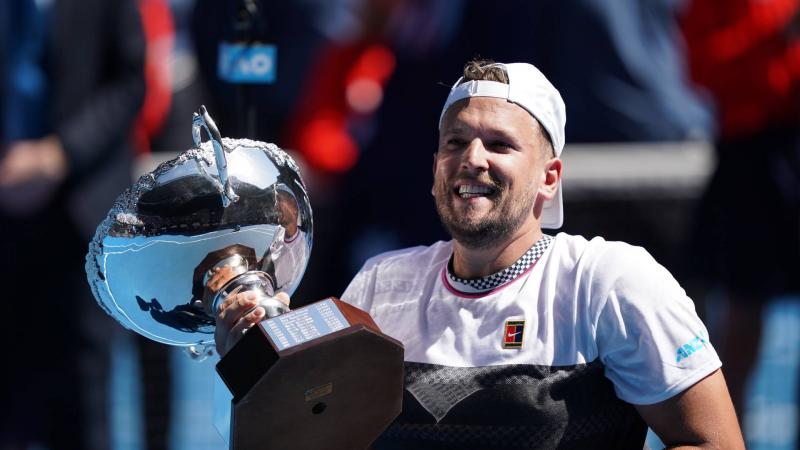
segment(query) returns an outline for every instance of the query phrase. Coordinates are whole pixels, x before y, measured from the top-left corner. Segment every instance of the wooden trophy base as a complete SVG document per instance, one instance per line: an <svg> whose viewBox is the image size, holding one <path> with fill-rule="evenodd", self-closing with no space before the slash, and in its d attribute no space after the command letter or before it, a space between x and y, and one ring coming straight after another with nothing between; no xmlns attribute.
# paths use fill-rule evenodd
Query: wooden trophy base
<svg viewBox="0 0 800 450"><path fill-rule="evenodd" d="M367 313L337 299L329 298L262 322L248 331L217 365L217 371L233 395L231 410L230 448L234 450L359 450L367 448L401 411L403 390L403 348L401 343L383 334Z"/></svg>

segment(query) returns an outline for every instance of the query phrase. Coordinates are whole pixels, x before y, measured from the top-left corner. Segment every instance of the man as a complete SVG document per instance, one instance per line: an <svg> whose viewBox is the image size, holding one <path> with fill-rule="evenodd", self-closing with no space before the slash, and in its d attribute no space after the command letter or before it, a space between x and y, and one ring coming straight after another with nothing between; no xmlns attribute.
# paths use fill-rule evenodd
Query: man
<svg viewBox="0 0 800 450"><path fill-rule="evenodd" d="M560 187L563 164L559 157L564 145L565 107L558 92L533 65L472 62L450 92L441 115L439 146L433 162L433 193L440 218L454 240L382 254L367 261L341 298L369 312L385 333L404 343L406 366L403 412L374 445L374 449L418 449L642 448L647 423L669 447L744 448L717 357L689 299L668 272L641 249L626 244L559 234L554 237L542 234L542 228L559 228L563 219ZM217 344L223 355L246 329L264 318L251 296L242 295L226 299L219 310Z"/></svg>

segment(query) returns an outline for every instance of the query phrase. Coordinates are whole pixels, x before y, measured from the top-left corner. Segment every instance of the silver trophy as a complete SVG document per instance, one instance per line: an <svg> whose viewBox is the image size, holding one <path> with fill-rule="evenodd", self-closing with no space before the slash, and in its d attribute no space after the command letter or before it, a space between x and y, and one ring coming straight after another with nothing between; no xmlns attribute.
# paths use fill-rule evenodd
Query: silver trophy
<svg viewBox="0 0 800 450"><path fill-rule="evenodd" d="M214 317L219 303L229 294L245 291L255 291L269 318L288 311L288 307L273 296L278 292L293 293L304 274L312 244L312 217L309 199L297 166L290 156L275 145L243 139L222 138L214 122L202 106L193 118L192 133L196 146L142 177L118 198L114 206L98 228L87 255L86 270L94 296L106 312L127 328L155 341L188 348L196 355L204 355L213 343ZM203 131L207 133L209 140L201 143Z"/></svg>
<svg viewBox="0 0 800 450"><path fill-rule="evenodd" d="M215 317L219 304L229 295L252 290L268 317L248 331L215 366L227 392L215 409L227 411L216 425L232 449L357 449L367 447L400 412L403 388L403 344L383 334L367 313L332 297L292 311L274 295L281 292L292 295L304 273L312 244L312 219L309 199L294 160L276 145L248 140L223 138L203 106L193 117L192 132L196 146L142 177L118 199L91 241L85 267L91 287L100 306L125 327L158 342L188 348L192 356L202 358L212 353ZM201 143L203 131L210 139Z"/></svg>

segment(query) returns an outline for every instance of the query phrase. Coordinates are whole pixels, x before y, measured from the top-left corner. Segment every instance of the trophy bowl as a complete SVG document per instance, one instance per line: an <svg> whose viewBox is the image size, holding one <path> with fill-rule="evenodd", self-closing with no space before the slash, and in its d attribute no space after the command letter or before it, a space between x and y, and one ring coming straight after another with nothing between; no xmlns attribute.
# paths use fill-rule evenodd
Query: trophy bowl
<svg viewBox="0 0 800 450"><path fill-rule="evenodd" d="M194 116L192 131L196 146L139 178L133 186L120 195L90 243L86 261L86 271L94 296L102 308L125 327L157 342L194 349L210 348L213 343L215 316L218 303L230 294L249 290L257 293L260 306L272 317L287 311L288 307L273 297L278 291L291 295L299 284L307 264L312 244L312 214L307 192L294 159L276 145L252 140L222 138L206 109L202 107ZM201 142L202 131L208 134L209 140Z"/></svg>

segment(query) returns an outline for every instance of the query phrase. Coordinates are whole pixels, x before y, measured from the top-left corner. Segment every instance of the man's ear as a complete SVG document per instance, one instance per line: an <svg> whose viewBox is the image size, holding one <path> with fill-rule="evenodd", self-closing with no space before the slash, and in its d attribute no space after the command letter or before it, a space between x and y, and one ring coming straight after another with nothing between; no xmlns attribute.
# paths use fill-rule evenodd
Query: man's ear
<svg viewBox="0 0 800 450"><path fill-rule="evenodd" d="M435 180L435 175L437 167L437 160L438 152L433 153L433 161L432 170L433 180ZM433 183L435 183L435 181L432 182L431 193L432 195L436 195L434 191L435 187Z"/></svg>
<svg viewBox="0 0 800 450"><path fill-rule="evenodd" d="M552 158L545 162L544 167L544 179L539 188L539 193L547 200L551 200L554 198L559 187L559 183L562 175L563 165L562 161L558 158Z"/></svg>

